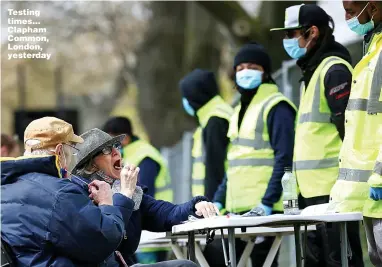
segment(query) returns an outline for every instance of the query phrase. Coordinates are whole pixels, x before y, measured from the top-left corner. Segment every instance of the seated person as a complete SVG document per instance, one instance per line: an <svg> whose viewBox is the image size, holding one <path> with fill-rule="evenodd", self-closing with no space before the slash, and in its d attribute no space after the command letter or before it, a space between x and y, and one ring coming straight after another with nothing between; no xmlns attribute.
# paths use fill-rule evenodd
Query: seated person
<svg viewBox="0 0 382 267"><path fill-rule="evenodd" d="M157 200L147 194L145 186L139 185L134 188L134 193L132 197L134 204L134 210L129 221L125 221L126 233L125 238L117 249L123 256L129 266L133 264L133 255L138 247L142 230L157 232L171 231L172 226L187 220L189 215L209 217L215 216L218 212L217 208L204 197L200 196L194 198L190 201L183 204L177 205L165 201ZM81 135L85 142L76 146L79 150L76 164L72 172L72 181L78 183L88 182L96 180L106 181L113 187L113 191L117 192L127 186L123 181L119 182L119 178L124 171L129 173L137 171L135 167L129 166L121 168L122 162L120 151L121 144L120 141L124 138L124 134L113 138L106 133L98 129L93 129ZM180 260L182 261L168 261L157 263L152 266L168 267L173 266L196 266L193 262Z"/></svg>
<svg viewBox="0 0 382 267"><path fill-rule="evenodd" d="M124 218L130 216L135 203L122 192L114 195L108 184L99 181L96 189L92 191L93 202L89 197L88 191L67 179L67 170L75 153L74 144L83 142L82 138L74 134L72 127L69 123L53 117L45 117L34 121L27 126L24 136L25 148L24 157L16 158L1 158L1 233L2 241L9 245L13 253L16 266L100 266L107 261L107 266L118 266L114 252L123 239L125 228Z"/></svg>

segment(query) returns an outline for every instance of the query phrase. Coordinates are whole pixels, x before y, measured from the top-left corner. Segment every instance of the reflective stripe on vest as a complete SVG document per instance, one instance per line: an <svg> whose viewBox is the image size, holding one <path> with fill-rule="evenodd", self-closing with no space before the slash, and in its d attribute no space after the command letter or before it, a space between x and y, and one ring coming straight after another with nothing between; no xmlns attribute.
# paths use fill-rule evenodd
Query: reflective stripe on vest
<svg viewBox="0 0 382 267"><path fill-rule="evenodd" d="M207 103L197 111L197 115L200 125L195 132L193 136L193 141L192 156L193 160L192 173L192 196L205 195L204 185L205 173L205 160L206 156L204 146L202 134L203 133L203 129L207 126L208 122L211 117L219 117L228 121L232 115L233 111L232 107L228 104L219 96L216 96Z"/></svg>
<svg viewBox="0 0 382 267"><path fill-rule="evenodd" d="M229 161L229 167L248 166L269 166L273 167L274 165L274 159L270 159L266 158L263 159L259 158L250 158L248 159L234 159Z"/></svg>
<svg viewBox="0 0 382 267"><path fill-rule="evenodd" d="M322 169L326 168L337 167L338 165L338 157L334 157L336 158L328 158L321 160L308 160L298 161L294 162L294 165L295 169L299 170L303 170Z"/></svg>
<svg viewBox="0 0 382 267"><path fill-rule="evenodd" d="M331 113L325 94L324 79L328 70L335 64L344 64L351 72L352 68L348 62L338 57L328 57L322 61L315 71L306 89L302 85L300 107L298 113L298 119L296 131L293 166L302 196L307 198L328 195L337 178L339 165L338 157L342 142L337 129L330 119Z"/></svg>
<svg viewBox="0 0 382 267"><path fill-rule="evenodd" d="M372 172L371 170L360 170L356 169L340 168L339 170L339 174L338 179L341 180L356 182L367 182Z"/></svg>
<svg viewBox="0 0 382 267"><path fill-rule="evenodd" d="M318 77L318 81L316 81L314 92L313 100L312 104L312 108L311 112L308 113L300 114L298 123L313 122L323 123L327 123L330 122L330 113L321 113L320 110L320 103L321 97L320 93L321 87L320 80ZM330 62L337 61L339 60L335 58L333 58L326 62L326 64L330 64ZM300 89L305 90L304 86Z"/></svg>
<svg viewBox="0 0 382 267"><path fill-rule="evenodd" d="M231 119L229 131L229 135L231 141L227 156L229 164L227 171L227 183L226 206L227 211L239 213L249 210L259 204L266 191L269 181L273 171L274 161L274 152L269 142L269 133L266 125L268 115L270 110L281 101L285 101L295 108L293 104L279 92L276 85L268 84L262 84L253 98L244 115L240 128L238 128L238 119L241 106L236 107L235 112ZM281 199L273 205L273 210L282 211L282 202Z"/></svg>
<svg viewBox="0 0 382 267"><path fill-rule="evenodd" d="M377 161L373 171L375 173L382 176L382 162L379 162Z"/></svg>
<svg viewBox="0 0 382 267"><path fill-rule="evenodd" d="M123 148L124 161L134 165L138 166L144 158L149 158L156 162L160 167L159 173L155 179L155 198L158 199L173 202L173 192L172 188L170 175L165 161L159 151L150 144L145 141L141 140L137 140L128 145Z"/></svg>
<svg viewBox="0 0 382 267"><path fill-rule="evenodd" d="M382 113L382 101L379 101L381 94L382 75L373 75L370 93L370 100L366 99L349 99L349 101L346 110L352 111L356 110L357 111L366 111L370 114ZM375 73L382 73L382 54L380 52L377 64L376 63Z"/></svg>

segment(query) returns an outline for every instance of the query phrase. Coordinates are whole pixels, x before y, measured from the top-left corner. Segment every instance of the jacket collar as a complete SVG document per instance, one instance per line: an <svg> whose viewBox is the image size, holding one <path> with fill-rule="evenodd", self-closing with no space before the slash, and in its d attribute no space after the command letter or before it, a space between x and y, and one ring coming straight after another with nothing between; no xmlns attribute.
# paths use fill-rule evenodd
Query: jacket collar
<svg viewBox="0 0 382 267"><path fill-rule="evenodd" d="M364 53L362 54L366 54L367 50L368 52L369 44L370 46L372 40L374 36L374 35L378 34L382 32L382 22L380 22L374 29L364 36L364 41L363 45Z"/></svg>
<svg viewBox="0 0 382 267"><path fill-rule="evenodd" d="M26 156L15 158L0 158L1 166L1 180L2 184L6 184L15 182L20 176L30 173L40 173L49 175L58 178L62 178L62 176L58 162L58 158L55 154L54 156Z"/></svg>

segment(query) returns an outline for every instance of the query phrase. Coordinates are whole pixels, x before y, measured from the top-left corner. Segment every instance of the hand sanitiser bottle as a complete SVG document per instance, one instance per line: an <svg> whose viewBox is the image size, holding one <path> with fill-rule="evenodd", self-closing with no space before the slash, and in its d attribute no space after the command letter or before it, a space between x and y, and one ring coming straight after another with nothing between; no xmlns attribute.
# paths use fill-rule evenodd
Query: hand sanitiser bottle
<svg viewBox="0 0 382 267"><path fill-rule="evenodd" d="M292 215L299 214L298 200L297 183L296 178L292 172L292 168L290 167L285 167L285 172L283 176L281 181L283 189L283 200L284 214L288 215Z"/></svg>

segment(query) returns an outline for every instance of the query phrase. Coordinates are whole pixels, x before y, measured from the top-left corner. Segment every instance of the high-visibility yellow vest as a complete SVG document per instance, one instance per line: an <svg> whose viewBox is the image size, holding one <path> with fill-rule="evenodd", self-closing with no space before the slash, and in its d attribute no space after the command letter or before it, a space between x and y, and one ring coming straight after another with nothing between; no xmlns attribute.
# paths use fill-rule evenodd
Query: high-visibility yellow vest
<svg viewBox="0 0 382 267"><path fill-rule="evenodd" d="M382 186L379 164L377 162L376 174L380 176L371 175L376 162L382 140L382 136L380 130L382 123L382 96L381 92L382 88L381 76L373 73L381 73L382 63L382 32L374 36L367 53L357 65L354 69L351 93L345 114L345 138L340 153L340 164L339 176L331 192L331 201L337 212L350 212L354 211L363 212L364 216L375 217L381 218L382 210L382 202L369 199L369 189L368 180L373 185Z"/></svg>
<svg viewBox="0 0 382 267"><path fill-rule="evenodd" d="M192 156L193 160L192 175L192 195L194 196L205 195L204 181L205 179L205 151L203 147L203 140L202 133L208 122L211 117L219 117L224 119L229 120L233 113L232 107L228 104L219 96L216 96L207 103L197 111L197 115L200 125L196 130L193 136L193 141Z"/></svg>
<svg viewBox="0 0 382 267"><path fill-rule="evenodd" d="M336 127L330 120L331 112L326 99L325 94L324 78L329 68L336 64L344 64L352 72L352 67L348 62L338 57L331 56L324 59L316 69L306 89L302 85L301 92L300 104L297 116L294 152L294 158L293 167L298 183L299 189L303 197L308 198L320 196L329 195L331 189L335 183L338 176L339 165L338 158L342 142Z"/></svg>
<svg viewBox="0 0 382 267"><path fill-rule="evenodd" d="M267 118L270 110L281 101L285 101L295 109L294 104L287 99L284 95L279 92L277 86L273 84L262 84L253 98L243 118L240 129L238 127L238 119L241 106L239 105L234 109L234 114L231 118L228 135L230 139L230 145L227 156L229 166L227 170L227 180L226 207L227 211L237 213L247 211L259 204L266 191L269 181L272 175L274 163L274 151L271 146L269 140L269 134L267 126ZM283 211L282 199L273 205L274 210L279 211Z"/></svg>
<svg viewBox="0 0 382 267"><path fill-rule="evenodd" d="M138 166L144 158L149 158L153 160L159 164L160 170L155 180L155 198L171 202L173 201L173 191L172 191L170 175L168 170L167 165L164 159L158 150L151 145L145 141L141 140L137 140L128 145L123 148L124 161L131 164Z"/></svg>

